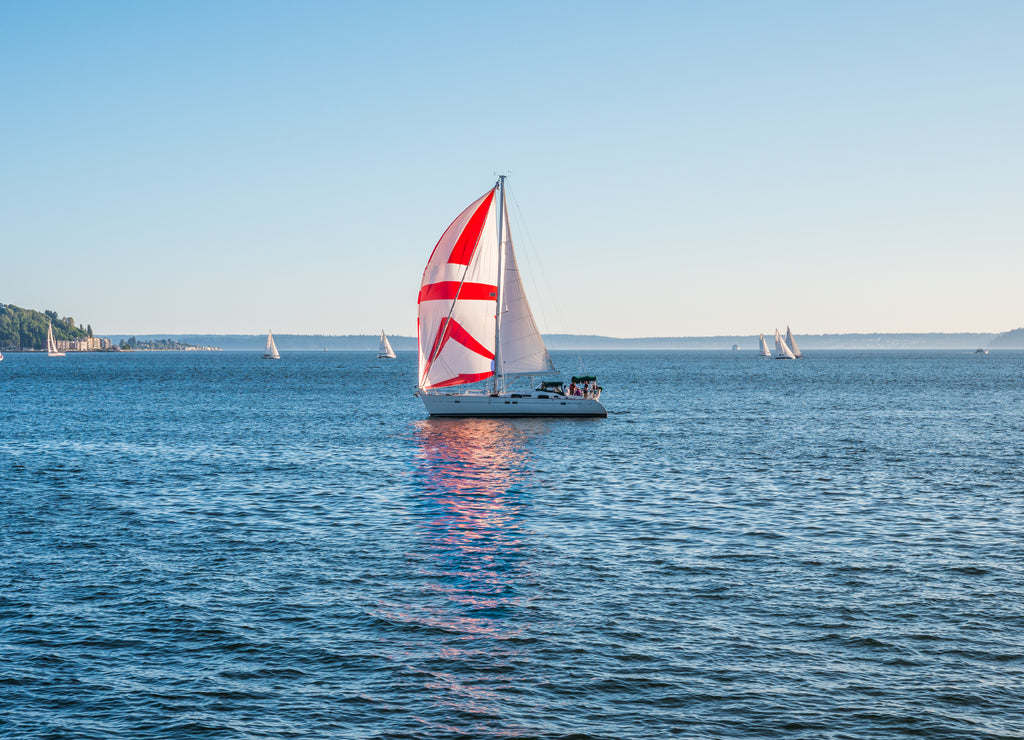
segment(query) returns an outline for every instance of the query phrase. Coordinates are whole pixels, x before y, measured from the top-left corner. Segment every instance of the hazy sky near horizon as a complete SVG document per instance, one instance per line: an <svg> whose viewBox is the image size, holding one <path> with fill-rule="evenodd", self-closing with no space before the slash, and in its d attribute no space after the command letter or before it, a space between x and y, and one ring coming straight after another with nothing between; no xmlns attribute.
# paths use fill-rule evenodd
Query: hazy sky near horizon
<svg viewBox="0 0 1024 740"><path fill-rule="evenodd" d="M857 332L1004 331L1024 324L1024 3L923 1L531 2L508 4L433 2L60 2L0 2L0 302L56 311L108 333L415 333L417 289L429 253L449 222L503 172L509 173L513 233L530 300L543 332L637 336L748 334L791 325L797 334Z"/></svg>

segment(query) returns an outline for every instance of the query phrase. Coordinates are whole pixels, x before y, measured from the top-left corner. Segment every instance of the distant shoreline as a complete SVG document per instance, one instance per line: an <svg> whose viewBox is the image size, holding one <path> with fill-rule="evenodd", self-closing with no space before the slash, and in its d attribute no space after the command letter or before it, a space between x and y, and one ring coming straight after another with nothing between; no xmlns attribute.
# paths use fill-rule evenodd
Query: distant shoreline
<svg viewBox="0 0 1024 740"><path fill-rule="evenodd" d="M1002 333L888 333L795 335L802 350L828 349L871 350L912 349L928 350L1024 349L1024 328ZM740 351L757 351L758 335L740 335L701 337L668 337L622 338L593 335L548 334L543 337L549 350L730 350L737 344ZM274 333L276 343L280 351L375 351L379 345L379 334L357 335L295 335ZM116 343L133 335L139 341L171 340L201 346L215 346L224 351L253 351L265 349L266 334L163 334L129 335L107 334ZM417 350L416 337L388 335L395 351Z"/></svg>

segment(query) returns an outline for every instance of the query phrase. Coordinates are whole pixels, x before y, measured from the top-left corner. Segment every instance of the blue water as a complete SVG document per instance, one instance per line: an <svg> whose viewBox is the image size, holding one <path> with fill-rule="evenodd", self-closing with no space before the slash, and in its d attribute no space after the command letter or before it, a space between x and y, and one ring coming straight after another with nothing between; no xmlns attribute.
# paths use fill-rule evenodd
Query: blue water
<svg viewBox="0 0 1024 740"><path fill-rule="evenodd" d="M70 354L62 360L8 353L0 370L0 737L57 738L1021 738L1024 722L1024 352L820 352L794 363L762 360L747 352L591 352L580 358L603 382L608 419L428 420L413 393L414 356L379 362L371 353L287 353L276 363L245 353ZM583 369L574 353L555 354L566 375Z"/></svg>

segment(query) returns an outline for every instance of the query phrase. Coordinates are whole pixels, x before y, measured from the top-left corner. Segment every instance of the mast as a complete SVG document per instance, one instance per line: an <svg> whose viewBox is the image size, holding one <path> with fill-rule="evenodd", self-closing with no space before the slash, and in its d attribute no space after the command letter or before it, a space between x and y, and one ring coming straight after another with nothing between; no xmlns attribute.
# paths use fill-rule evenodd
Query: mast
<svg viewBox="0 0 1024 740"><path fill-rule="evenodd" d="M505 253L504 240L505 192L504 185L505 175L500 175L496 186L500 192L497 215L498 259L498 269L496 298L495 327L494 377L493 392L499 393L503 385L504 375L502 366L501 338L500 333L501 324Z"/></svg>

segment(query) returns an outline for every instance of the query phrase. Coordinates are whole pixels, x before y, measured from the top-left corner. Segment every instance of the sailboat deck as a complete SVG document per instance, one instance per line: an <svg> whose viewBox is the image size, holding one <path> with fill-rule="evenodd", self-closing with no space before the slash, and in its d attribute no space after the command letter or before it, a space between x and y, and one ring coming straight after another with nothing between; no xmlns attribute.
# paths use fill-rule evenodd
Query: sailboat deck
<svg viewBox="0 0 1024 740"><path fill-rule="evenodd" d="M517 417L532 416L559 416L606 417L608 412L594 397L568 396L552 393L527 392L494 394L483 391L466 391L459 393L438 394L423 392L418 393L430 416L513 416Z"/></svg>

